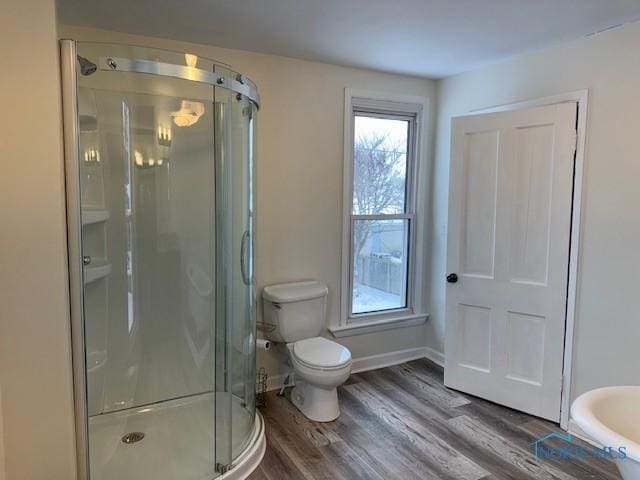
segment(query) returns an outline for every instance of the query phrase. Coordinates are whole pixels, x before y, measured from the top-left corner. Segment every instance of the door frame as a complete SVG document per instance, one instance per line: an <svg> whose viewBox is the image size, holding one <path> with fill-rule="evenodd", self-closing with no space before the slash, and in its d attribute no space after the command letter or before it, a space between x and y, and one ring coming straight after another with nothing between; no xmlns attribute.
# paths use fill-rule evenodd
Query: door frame
<svg viewBox="0 0 640 480"><path fill-rule="evenodd" d="M572 380L574 336L578 296L579 266L580 261L582 206L585 174L586 138L589 89L583 89L565 93L490 107L481 109L471 110L468 114L473 115L478 114L496 113L573 102L578 104L576 149L574 166L569 261L569 269L567 283L567 300L565 326L565 336L563 360L560 423L561 429L568 430L573 385Z"/></svg>

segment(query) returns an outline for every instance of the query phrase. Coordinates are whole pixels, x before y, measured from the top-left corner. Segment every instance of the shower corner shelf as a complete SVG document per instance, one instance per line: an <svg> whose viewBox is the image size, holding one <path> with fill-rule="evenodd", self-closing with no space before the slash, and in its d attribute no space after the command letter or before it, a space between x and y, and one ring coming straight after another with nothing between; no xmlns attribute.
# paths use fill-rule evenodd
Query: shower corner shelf
<svg viewBox="0 0 640 480"><path fill-rule="evenodd" d="M109 211L104 209L87 209L82 212L82 226L103 222L109 219L110 215Z"/></svg>
<svg viewBox="0 0 640 480"><path fill-rule="evenodd" d="M101 263L94 265L89 265L84 267L84 283L85 285L107 276L111 273L112 268L111 264L107 263Z"/></svg>

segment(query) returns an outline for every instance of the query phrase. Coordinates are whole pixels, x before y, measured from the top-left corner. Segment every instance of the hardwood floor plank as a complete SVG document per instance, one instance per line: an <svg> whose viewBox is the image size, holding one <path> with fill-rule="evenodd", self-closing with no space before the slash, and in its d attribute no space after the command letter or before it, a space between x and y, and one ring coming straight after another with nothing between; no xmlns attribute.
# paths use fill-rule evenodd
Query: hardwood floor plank
<svg viewBox="0 0 640 480"><path fill-rule="evenodd" d="M267 448L263 459L257 471L250 476L248 480L259 480L262 473L268 480L298 480L310 477L305 477L303 473L299 470L295 464L282 449L277 441L267 433Z"/></svg>
<svg viewBox="0 0 640 480"><path fill-rule="evenodd" d="M410 393L401 388L394 391L386 390L379 390L379 394L390 396L389 400L395 402L398 407L403 409L404 414L431 431L454 449L487 471L493 474L500 479L514 479L523 480L533 478L492 451L481 449L469 439L457 434L447 422L448 417L442 417L435 415L425 403Z"/></svg>
<svg viewBox="0 0 640 480"><path fill-rule="evenodd" d="M387 423L416 447L429 462L433 471L440 472L439 478L451 478L463 480L478 480L488 475L486 471L461 454L420 424L412 421L392 403L388 402L376 394L376 389L363 382L349 387L350 391L383 421Z"/></svg>
<svg viewBox="0 0 640 480"><path fill-rule="evenodd" d="M348 391L343 390L340 397L345 408L342 414L352 419L354 424L359 427L349 429L347 434L354 433L357 437L353 439L359 446L366 448L369 460L373 457L379 459L385 466L390 475L395 475L399 478L417 479L432 478L439 478L429 465L420 459L421 453L416 451L411 445L385 424L353 395Z"/></svg>
<svg viewBox="0 0 640 480"><path fill-rule="evenodd" d="M458 434L467 438L481 449L496 452L502 459L507 461L520 470L527 473L534 478L544 480L579 480L578 477L565 473L549 463L535 461L531 452L517 445L512 442L500 437L493 431L487 428L480 422L470 417L464 415L448 420L448 422Z"/></svg>
<svg viewBox="0 0 640 480"><path fill-rule="evenodd" d="M313 479L320 478L332 478L325 475L328 469L323 467L324 463L324 458L314 445L307 441L302 440L295 430L288 425L281 422L265 409L265 413L264 417L267 424L267 439L271 438L271 442L277 444L286 456L301 474L301 478Z"/></svg>
<svg viewBox="0 0 640 480"><path fill-rule="evenodd" d="M343 476L348 479L377 480L384 480L390 477L383 477L364 459L346 442L339 442L322 447L328 462L336 462L336 464L343 473Z"/></svg>
<svg viewBox="0 0 640 480"><path fill-rule="evenodd" d="M578 468L582 468L585 473L583 478L596 478L604 480L620 480L621 477L615 463L606 459L587 459L573 461L570 463ZM523 424L517 428L533 438L540 438L547 434L553 432L564 435L568 434L556 425L541 419L531 419L530 421ZM574 437L573 440L574 443L587 449L592 449L593 447L581 440ZM562 465L567 465L563 461Z"/></svg>
<svg viewBox="0 0 640 480"><path fill-rule="evenodd" d="M459 408L467 405L471 408L478 409L487 413L496 412L502 417L514 424L519 424L524 423L530 420L531 416L524 413L506 407L500 406L486 400L448 388L444 384L444 372L442 367L426 359L407 363L397 367L405 367L409 372L413 372L419 379L423 380L435 389L440 389L444 390L450 394L462 398L465 402L453 408Z"/></svg>
<svg viewBox="0 0 640 480"><path fill-rule="evenodd" d="M374 371L355 374L339 389L341 415L335 422L319 423L309 420L285 398L269 393L267 407L262 409L267 431L267 450L263 462L249 480L384 480L391 479L414 480L620 480L614 463L606 460L555 461L546 459L535 459L529 445L533 440L551 432L561 432L558 426L542 420L444 387L442 368L426 360L418 360Z"/></svg>
<svg viewBox="0 0 640 480"><path fill-rule="evenodd" d="M499 409L510 410L504 407L494 406L496 409L488 409L476 402L458 409L466 415L480 422L486 427L495 432L497 436L510 441L516 445L528 446L539 438L553 432L567 434L557 426L549 422L539 419L540 428L535 431L522 427L532 422L532 417L528 416L528 422L521 423L520 420L513 424L508 414L500 415ZM618 479L617 470L611 461L601 461L576 459L569 461L552 461L553 465L560 470L585 480L592 479ZM584 447L588 447L585 442L575 439L574 444ZM602 468L597 464L602 463Z"/></svg>
<svg viewBox="0 0 640 480"><path fill-rule="evenodd" d="M274 395L268 397L270 407L269 414L279 419L279 422L287 425L299 432L316 447L326 446L332 443L341 441L337 431L338 426L336 422L332 422L324 423L314 422L303 415L297 408L293 408L288 397L282 397Z"/></svg>
<svg viewBox="0 0 640 480"><path fill-rule="evenodd" d="M423 403L425 407L425 414L438 418L451 418L459 414L455 409L438 401L436 396L425 388L423 383L418 383L415 378L410 379L393 371L383 370L368 372L363 380L376 386L376 388L390 392L401 390L409 392L417 399Z"/></svg>
<svg viewBox="0 0 640 480"><path fill-rule="evenodd" d="M405 378L412 383L435 401L447 407L454 408L464 405L470 404L471 400L453 390L446 388L440 375L435 375L428 370L416 367L425 363L423 362L418 363L414 362L391 367L387 371L391 373L399 374L401 378Z"/></svg>
<svg viewBox="0 0 640 480"><path fill-rule="evenodd" d="M357 479L377 479L377 473L371 468L367 462L363 462L357 453L352 449L350 445L342 440L337 432L340 422L319 423L309 420L299 410L292 408L288 400L283 397L270 398L271 414L288 427L291 440L296 442L298 446L308 452L314 450L313 461L307 465L306 470L324 468L332 478Z"/></svg>
<svg viewBox="0 0 640 480"><path fill-rule="evenodd" d="M520 425L531 420L531 416L513 409L493 403L483 399L466 394L461 394L471 401L470 403L456 408L460 413L468 414L473 412L473 415L487 419L499 420L514 425Z"/></svg>
<svg viewBox="0 0 640 480"><path fill-rule="evenodd" d="M418 479L421 477L412 469L406 467L406 462L401 459L401 453L393 446L388 444L386 439L377 438L361 426L360 422L352 416L353 411L344 411L338 421L347 429L342 433L342 437L360 461L376 472L384 479L397 478Z"/></svg>

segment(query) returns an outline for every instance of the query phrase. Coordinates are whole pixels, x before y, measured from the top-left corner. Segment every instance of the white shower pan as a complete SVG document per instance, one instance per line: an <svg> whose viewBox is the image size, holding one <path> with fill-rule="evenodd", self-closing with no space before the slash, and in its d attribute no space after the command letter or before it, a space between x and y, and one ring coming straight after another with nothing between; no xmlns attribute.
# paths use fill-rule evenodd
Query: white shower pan
<svg viewBox="0 0 640 480"><path fill-rule="evenodd" d="M210 480L218 475L212 462L215 454L215 439L212 435L215 422L212 406L212 393L207 393L148 406L94 416L89 422L91 465L91 480L138 480L142 479L165 480ZM259 463L264 453L265 447L263 422L259 412L256 416L253 435L247 439L234 439L232 455L236 459L233 469L216 479L232 480L245 478ZM242 407L239 398L233 397L233 409L232 426L246 428L254 420L248 411ZM142 433L142 438L131 443L125 443L124 437ZM167 452L173 452L168 459Z"/></svg>

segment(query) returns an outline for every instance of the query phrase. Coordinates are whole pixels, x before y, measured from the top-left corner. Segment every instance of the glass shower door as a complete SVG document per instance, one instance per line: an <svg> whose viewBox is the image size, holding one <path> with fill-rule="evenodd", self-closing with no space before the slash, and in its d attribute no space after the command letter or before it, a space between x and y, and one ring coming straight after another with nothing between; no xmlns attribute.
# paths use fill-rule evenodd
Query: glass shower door
<svg viewBox="0 0 640 480"><path fill-rule="evenodd" d="M182 479L201 480L217 476L215 453L215 184L213 87L160 76L101 71L80 79L78 92L83 274L84 314L90 478L94 480ZM96 59L98 46L92 45L78 49L80 55Z"/></svg>
<svg viewBox="0 0 640 480"><path fill-rule="evenodd" d="M234 238L234 255L240 267L234 269L233 284L235 291L233 297L235 312L233 318L233 348L231 354L233 366L231 373L232 394L236 401L232 402L232 453L234 458L244 450L254 427L255 405L256 354L255 347L256 307L254 273L254 246L255 242L254 213L254 177L253 132L255 111L252 103L245 98L236 99L231 105L233 168L234 178L232 192L235 204L232 229Z"/></svg>
<svg viewBox="0 0 640 480"><path fill-rule="evenodd" d="M218 268L218 277L226 280L218 284L217 316L225 321L218 324L218 344L226 350L224 357L226 361L217 372L217 408L219 412L232 412L225 418L218 418L218 431L216 457L223 471L247 446L254 428L255 410L255 324L256 308L254 278L254 154L253 147L255 112L253 104L247 100L221 89L216 89L216 143L220 142L217 159ZM222 337L226 341L221 345Z"/></svg>

